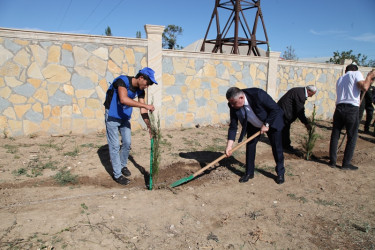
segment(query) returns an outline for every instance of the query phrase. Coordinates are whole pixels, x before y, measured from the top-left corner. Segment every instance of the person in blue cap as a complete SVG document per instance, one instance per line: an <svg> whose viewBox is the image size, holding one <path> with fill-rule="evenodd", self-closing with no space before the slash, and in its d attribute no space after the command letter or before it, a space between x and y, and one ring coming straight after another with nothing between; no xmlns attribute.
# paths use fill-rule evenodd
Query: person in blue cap
<svg viewBox="0 0 375 250"><path fill-rule="evenodd" d="M148 111L152 112L156 108L152 105L145 104L145 89L152 85L157 83L154 76L155 72L150 68L146 67L141 70L138 73L135 77L122 75L114 79L106 93L106 98L104 103L105 109L105 113L106 135L109 149L109 153L113 171L113 179L118 183L122 185L127 185L131 181L127 178L132 174L127 167L128 160L131 144L131 126L130 121L133 107L140 108L141 115L149 130L151 137L150 123ZM122 146L120 146L119 133L120 132L122 142Z"/></svg>

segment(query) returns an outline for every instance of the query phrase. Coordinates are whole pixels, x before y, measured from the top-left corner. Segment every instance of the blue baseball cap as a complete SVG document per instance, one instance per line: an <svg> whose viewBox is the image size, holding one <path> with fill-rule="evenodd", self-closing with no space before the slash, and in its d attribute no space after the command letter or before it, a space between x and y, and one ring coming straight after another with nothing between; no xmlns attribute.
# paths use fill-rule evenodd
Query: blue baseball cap
<svg viewBox="0 0 375 250"><path fill-rule="evenodd" d="M146 67L144 68L138 72L146 75L147 75L153 83L158 84L155 79L154 75L155 73L153 69Z"/></svg>

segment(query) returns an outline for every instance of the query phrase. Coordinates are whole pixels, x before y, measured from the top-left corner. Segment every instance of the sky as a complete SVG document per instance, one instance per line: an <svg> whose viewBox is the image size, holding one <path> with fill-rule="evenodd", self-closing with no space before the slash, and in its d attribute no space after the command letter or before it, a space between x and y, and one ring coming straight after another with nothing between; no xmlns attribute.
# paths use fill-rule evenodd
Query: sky
<svg viewBox="0 0 375 250"><path fill-rule="evenodd" d="M171 24L179 26L183 29L183 34L177 37L177 44L184 47L204 37L208 28L215 5L215 0L136 0L4 0L0 0L0 27L33 30L98 35L104 35L106 27L110 26L113 36L136 38L137 31L141 31L142 38L146 38L144 26L146 24L167 26ZM332 57L335 51L339 52L353 50L353 55L360 53L367 56L369 60L375 60L375 0L261 0L261 8L264 20L265 32L259 19L256 33L259 40L263 40L266 30L271 50L283 53L288 46L293 48L296 55L299 59L309 58ZM244 12L250 28L252 29L255 19L256 8ZM228 18L228 11L219 7L219 21L222 30ZM216 35L216 25L212 23L207 39L214 39ZM266 50L265 44L259 48Z"/></svg>

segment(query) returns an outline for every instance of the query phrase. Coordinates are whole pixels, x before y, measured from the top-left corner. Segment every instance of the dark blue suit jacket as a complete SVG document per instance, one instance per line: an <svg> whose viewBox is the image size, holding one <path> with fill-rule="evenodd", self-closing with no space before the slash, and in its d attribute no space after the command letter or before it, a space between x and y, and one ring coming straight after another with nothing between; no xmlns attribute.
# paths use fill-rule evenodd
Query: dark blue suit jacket
<svg viewBox="0 0 375 250"><path fill-rule="evenodd" d="M248 101L250 106L258 118L264 123L269 123L270 129L274 129L281 132L284 126L283 116L284 114L282 110L277 104L264 90L257 88L250 88L246 89L242 89ZM240 109L234 109L228 104L230 111L230 123L228 133L228 140L235 140L238 126L238 120L241 123L243 128L246 126L243 125L245 121ZM239 142L241 141L246 132L242 129L239 140ZM246 127L252 126L249 122Z"/></svg>

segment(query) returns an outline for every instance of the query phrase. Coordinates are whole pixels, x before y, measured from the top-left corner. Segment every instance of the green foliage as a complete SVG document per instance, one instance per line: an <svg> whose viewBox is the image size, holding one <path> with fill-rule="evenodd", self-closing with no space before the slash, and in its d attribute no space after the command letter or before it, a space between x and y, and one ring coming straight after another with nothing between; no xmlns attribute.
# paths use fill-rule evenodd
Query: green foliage
<svg viewBox="0 0 375 250"><path fill-rule="evenodd" d="M73 151L64 153L64 156L69 156L74 157L78 156L78 155L80 151L79 147L76 145Z"/></svg>
<svg viewBox="0 0 375 250"><path fill-rule="evenodd" d="M27 169L23 168L22 168L12 171L12 174L16 175L14 176L26 175L27 173Z"/></svg>
<svg viewBox="0 0 375 250"><path fill-rule="evenodd" d="M367 65L366 60L367 60L367 56L360 53L356 55L352 54L354 52L351 50L347 51L342 51L341 53L337 52L339 51L333 52L333 57L332 57L326 62L337 64L342 64L343 60L348 59L350 59L358 65L361 66L365 66Z"/></svg>
<svg viewBox="0 0 375 250"><path fill-rule="evenodd" d="M76 184L78 181L78 175L72 175L70 171L70 170L61 169L53 178L55 179L55 181L61 185L65 185L70 183L71 184Z"/></svg>
<svg viewBox="0 0 375 250"><path fill-rule="evenodd" d="M111 28L108 26L107 27L105 30L106 37L107 36L112 36Z"/></svg>
<svg viewBox="0 0 375 250"><path fill-rule="evenodd" d="M282 58L284 58L286 60L298 60L298 57L296 56L294 48L293 49L291 45L289 46L287 46L285 51L283 53Z"/></svg>
<svg viewBox="0 0 375 250"><path fill-rule="evenodd" d="M156 179L159 172L159 167L161 159L161 149L160 147L162 134L161 136L160 122L160 118L158 114L157 121L156 120L154 113L150 113L151 134L153 138L154 142L153 141L152 171L152 179Z"/></svg>
<svg viewBox="0 0 375 250"><path fill-rule="evenodd" d="M306 136L305 137L305 142L303 146L306 152L306 160L309 160L312 154L312 151L315 146L315 143L319 136L319 135L315 133L316 126L315 119L316 111L316 107L314 104L313 110L312 117L310 125L311 125L311 130L308 131L308 135Z"/></svg>
<svg viewBox="0 0 375 250"><path fill-rule="evenodd" d="M136 38L141 38L141 31L137 31L136 34Z"/></svg>
<svg viewBox="0 0 375 250"><path fill-rule="evenodd" d="M181 27L174 25L168 25L164 30L163 34L162 35L162 44L163 48L170 49L181 49L184 47L179 46L177 43L177 36L182 35L183 30Z"/></svg>

